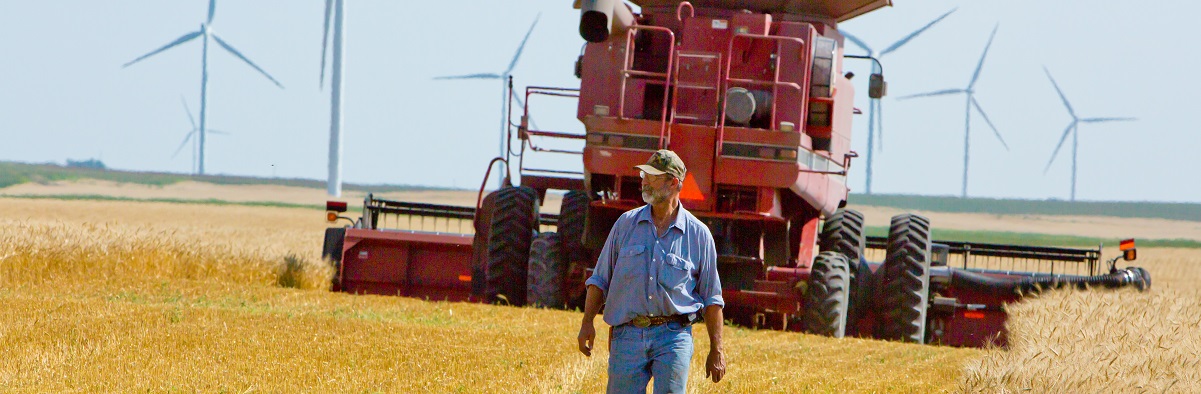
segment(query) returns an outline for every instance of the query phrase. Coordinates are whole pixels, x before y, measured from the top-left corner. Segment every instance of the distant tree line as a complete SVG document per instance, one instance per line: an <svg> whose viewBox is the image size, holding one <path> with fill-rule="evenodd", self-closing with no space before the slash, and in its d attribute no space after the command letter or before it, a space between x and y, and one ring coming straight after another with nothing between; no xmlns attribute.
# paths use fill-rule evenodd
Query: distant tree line
<svg viewBox="0 0 1201 394"><path fill-rule="evenodd" d="M105 164L101 161L93 158L93 159L82 160L76 161L78 160L66 159L67 167L80 168L98 169L102 170L106 169Z"/></svg>

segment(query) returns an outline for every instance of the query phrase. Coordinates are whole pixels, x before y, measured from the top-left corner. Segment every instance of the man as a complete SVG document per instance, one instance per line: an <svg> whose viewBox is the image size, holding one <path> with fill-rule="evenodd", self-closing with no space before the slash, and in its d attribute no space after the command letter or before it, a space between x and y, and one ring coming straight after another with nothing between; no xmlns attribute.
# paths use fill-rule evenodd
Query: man
<svg viewBox="0 0 1201 394"><path fill-rule="evenodd" d="M641 172L642 196L647 205L624 213L615 223L602 250L593 274L586 282L587 290L584 316L578 337L579 350L586 356L591 356L595 337L594 319L604 303L603 321L611 326L608 393L644 393L650 379L654 377L654 393L684 393L693 349L691 324L701 313L709 335L710 349L706 363L706 375L716 383L724 376L725 368L721 339L724 301L716 267L716 253L712 236L707 226L681 206L679 198L687 168L677 154L669 150L660 150L652 155L647 164L636 166Z"/></svg>

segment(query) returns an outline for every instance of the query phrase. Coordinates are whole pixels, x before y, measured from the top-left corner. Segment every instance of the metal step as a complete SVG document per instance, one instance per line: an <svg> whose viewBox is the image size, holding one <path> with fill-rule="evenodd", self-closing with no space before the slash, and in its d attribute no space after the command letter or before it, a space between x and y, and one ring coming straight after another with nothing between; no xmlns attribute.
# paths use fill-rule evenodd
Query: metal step
<svg viewBox="0 0 1201 394"><path fill-rule="evenodd" d="M766 292L782 295L792 294L795 290L788 282L782 281L756 280L753 287L753 291Z"/></svg>

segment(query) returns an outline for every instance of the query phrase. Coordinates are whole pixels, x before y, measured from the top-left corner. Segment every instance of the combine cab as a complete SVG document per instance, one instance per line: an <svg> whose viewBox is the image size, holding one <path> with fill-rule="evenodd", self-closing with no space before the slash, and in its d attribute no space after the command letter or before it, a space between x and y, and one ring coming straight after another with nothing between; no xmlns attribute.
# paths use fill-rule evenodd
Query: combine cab
<svg viewBox="0 0 1201 394"><path fill-rule="evenodd" d="M680 202L714 234L727 317L746 326L803 331L837 337L850 335L911 342L969 346L1004 343L1004 305L1026 293L1064 286L1149 288L1149 274L1140 268L1103 267L1100 250L1010 246L932 240L930 220L914 214L893 217L887 239L864 237L863 216L847 208L846 172L856 154L850 150L854 90L851 73L843 73L843 39L835 24L889 4L888 0L828 1L637 1L641 14L614 0L581 1L580 35L588 42L576 65L580 89L527 87L524 103L538 97L577 99L577 117L586 129L584 134L529 129L529 105L518 122L511 122L509 141L519 142L519 150L492 161L484 179L498 161L520 173L520 185L513 185L507 175L501 189L481 196L475 207L457 207L382 200L367 196L360 219L344 218L345 203L330 202L330 221L347 220L351 226L326 230L325 255L339 265L334 290L436 299L562 308L582 306L585 281L612 226L621 213L642 205L639 174L633 168L659 149L674 149L689 167ZM528 168L524 159L530 154L579 155L583 170ZM566 192L558 215L538 213L548 190ZM882 74L868 77L868 95L877 99L886 92ZM574 141L583 148L576 151L547 148L549 140ZM1121 257L1134 259L1132 241Z"/></svg>

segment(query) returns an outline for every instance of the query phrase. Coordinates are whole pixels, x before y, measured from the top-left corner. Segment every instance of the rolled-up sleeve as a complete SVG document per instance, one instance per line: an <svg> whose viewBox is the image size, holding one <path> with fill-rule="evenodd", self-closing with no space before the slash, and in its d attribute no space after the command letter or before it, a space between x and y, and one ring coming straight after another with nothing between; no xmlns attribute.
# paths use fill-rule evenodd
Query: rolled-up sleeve
<svg viewBox="0 0 1201 394"><path fill-rule="evenodd" d="M699 226L701 231L705 232L706 236L700 238L703 245L703 250L699 268L697 286L696 288L704 307L715 305L724 307L725 304L722 296L721 285L716 264L717 260L717 255L713 241L708 228L703 226Z"/></svg>

